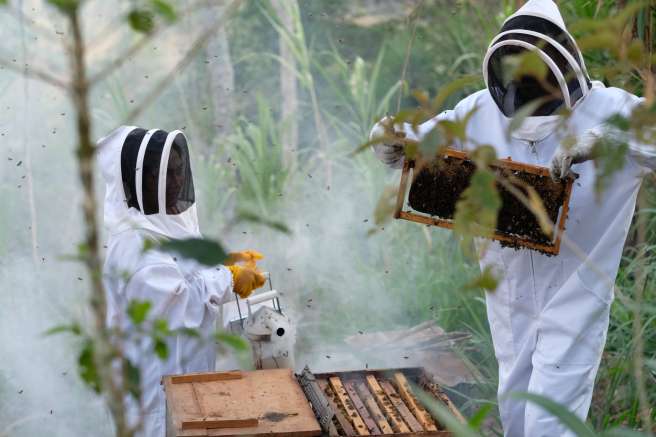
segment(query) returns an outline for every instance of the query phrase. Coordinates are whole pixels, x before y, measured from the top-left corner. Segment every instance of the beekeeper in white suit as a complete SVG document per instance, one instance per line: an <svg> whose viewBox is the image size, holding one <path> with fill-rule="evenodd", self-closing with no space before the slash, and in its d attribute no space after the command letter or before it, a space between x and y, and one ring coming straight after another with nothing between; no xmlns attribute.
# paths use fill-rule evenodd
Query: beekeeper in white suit
<svg viewBox="0 0 656 437"><path fill-rule="evenodd" d="M465 131L469 142L454 144L465 151L479 144L492 144L499 157L510 157L515 161L550 167L553 178L568 175L570 164L579 176L573 189L565 236L585 254L586 263L567 245L561 246L560 255L551 257L525 249L502 248L497 242L491 243L481 260L481 266L495 266L504 275L496 291L487 294L487 312L499 369L499 408L506 436L549 437L571 435L557 419L537 406L508 396L514 392L531 392L548 397L564 405L582 419L587 417L595 379L605 342L613 293L613 283L632 218L642 176L656 166L656 158L652 149L631 140L626 164L607 181L607 188L599 199L595 199L595 169L590 157L592 146L601 135L614 133L604 122L615 114L628 115L641 100L628 92L589 80L580 50L567 30L557 7L551 0L531 0L504 22L501 32L492 40L484 60L483 71L487 88L464 98L453 109L442 113L414 129L410 125L396 126L410 138L420 139L442 120L462 119L476 107ZM514 78L503 69L510 56L524 53L528 50L535 52L548 68L547 85L531 77ZM393 168L402 168L404 155L402 146L388 139L374 147L378 158ZM541 98L541 105L508 137L510 120L522 106ZM562 120L555 112L564 107L574 110L569 120ZM384 130L381 121L372 130L371 137L382 137ZM562 138L577 137L576 145L569 150ZM557 128L562 121L564 129Z"/></svg>
<svg viewBox="0 0 656 437"><path fill-rule="evenodd" d="M98 142L99 161L106 184L104 220L109 233L103 276L107 300L107 325L134 336L136 332L126 311L131 301L150 301L151 307L147 323L156 319L165 319L170 330L189 328L197 331L199 338L178 334L166 338L168 357L162 360L155 355L151 339L142 337L126 341L124 345L126 357L139 368L141 379L141 406L129 399L130 423L143 423L142 436L165 437L165 399L160 380L165 375L215 370L216 346L211 339L220 305L233 297L233 291L243 297L264 284L264 278L256 268L233 265L207 268L193 261L156 250L143 251L146 240L200 238L194 191L186 136L180 131L147 130L123 125ZM232 261L261 257L255 251L232 255Z"/></svg>

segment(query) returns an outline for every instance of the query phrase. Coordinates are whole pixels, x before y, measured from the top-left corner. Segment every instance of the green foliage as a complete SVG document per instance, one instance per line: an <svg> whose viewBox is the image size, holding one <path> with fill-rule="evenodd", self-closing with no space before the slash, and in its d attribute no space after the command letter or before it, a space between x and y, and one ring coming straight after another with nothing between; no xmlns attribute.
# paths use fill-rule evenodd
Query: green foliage
<svg viewBox="0 0 656 437"><path fill-rule="evenodd" d="M227 345L237 351L242 351L247 350L249 346L247 342L242 337L235 335L222 332L218 332L214 334L214 338L218 343Z"/></svg>
<svg viewBox="0 0 656 437"><path fill-rule="evenodd" d="M605 137L597 141L594 146L592 151L596 168L595 183L595 191L598 197L606 189L611 181L611 176L624 167L629 147L627 143L622 141L618 141L612 138Z"/></svg>
<svg viewBox="0 0 656 437"><path fill-rule="evenodd" d="M47 2L58 9L62 13L70 15L76 13L80 5L81 1L79 0L47 0Z"/></svg>
<svg viewBox="0 0 656 437"><path fill-rule="evenodd" d="M242 209L236 212L236 221L262 225L284 234L290 235L293 233L286 224L282 222L270 219L254 212Z"/></svg>
<svg viewBox="0 0 656 437"><path fill-rule="evenodd" d="M257 103L257 123L252 123L242 119L234 132L227 140L227 150L236 165L240 186L238 198L240 209L251 211L257 211L258 216L269 216L284 192L287 179L290 170L284 160L284 153L280 135L279 125L274 119L269 105L262 96L257 96Z"/></svg>
<svg viewBox="0 0 656 437"><path fill-rule="evenodd" d="M502 204L501 197L496 187L496 175L488 166L497 157L494 149L489 146L481 146L470 154L478 167L472 176L470 184L463 193L461 199L457 202L454 220L454 231L463 237L464 248L468 251L471 246L471 241L474 236L491 236L496 228L498 212Z"/></svg>
<svg viewBox="0 0 656 437"><path fill-rule="evenodd" d="M141 389L140 385L141 377L139 368L133 365L128 359L123 361L123 376L125 384L125 387L129 394L133 396L135 399L139 399L141 395Z"/></svg>
<svg viewBox="0 0 656 437"><path fill-rule="evenodd" d="M210 239L194 238L179 240L168 240L158 243L151 242L144 247L144 251L154 248L167 252L180 255L185 258L191 259L208 266L214 266L222 263L227 258L227 254L221 244Z"/></svg>
<svg viewBox="0 0 656 437"><path fill-rule="evenodd" d="M128 305L127 309L127 313L130 319L135 326L139 326L145 321L150 310L152 305L150 301L131 300Z"/></svg>
<svg viewBox="0 0 656 437"><path fill-rule="evenodd" d="M132 29L138 32L143 33L150 33L154 30L155 26L154 16L153 12L148 10L142 9L134 9L127 15L127 20Z"/></svg>
<svg viewBox="0 0 656 437"><path fill-rule="evenodd" d="M163 0L151 0L151 3L154 10L157 13L170 23L177 21L177 14L175 9L170 2Z"/></svg>
<svg viewBox="0 0 656 437"><path fill-rule="evenodd" d="M101 383L100 376L97 369L95 353L96 353L94 340L90 339L86 339L83 344L81 351L78 357L78 365L80 377L91 389L97 393L100 393L102 388Z"/></svg>
<svg viewBox="0 0 656 437"><path fill-rule="evenodd" d="M495 291L498 285L498 279L493 272L491 266L486 266L484 270L475 278L464 286L465 289L481 289L489 291Z"/></svg>
<svg viewBox="0 0 656 437"><path fill-rule="evenodd" d="M61 333L68 332L74 335L78 336L82 334L81 327L76 323L72 323L74 324L60 325L56 326L47 330L47 331L43 334L47 336Z"/></svg>
<svg viewBox="0 0 656 437"><path fill-rule="evenodd" d="M489 415L492 411L494 406L491 404L485 404L469 418L468 423L469 426L477 430L480 430L485 420Z"/></svg>
<svg viewBox="0 0 656 437"><path fill-rule="evenodd" d="M164 0L148 0L150 1L137 3L133 9L127 14L127 22L134 31L147 34L153 32L157 26L156 19L157 16L161 17L166 22L170 24L177 20L177 13L171 2Z"/></svg>

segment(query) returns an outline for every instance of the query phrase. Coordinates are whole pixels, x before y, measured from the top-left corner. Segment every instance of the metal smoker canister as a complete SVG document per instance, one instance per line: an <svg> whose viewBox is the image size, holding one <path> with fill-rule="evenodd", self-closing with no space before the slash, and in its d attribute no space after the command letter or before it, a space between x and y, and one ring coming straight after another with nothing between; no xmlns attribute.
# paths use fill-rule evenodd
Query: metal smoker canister
<svg viewBox="0 0 656 437"><path fill-rule="evenodd" d="M296 336L295 327L287 316L282 312L279 302L279 294L275 289L253 297L246 300L248 307L248 315L244 328L244 332L251 345L255 369L294 368L294 360L293 351ZM251 306L268 300L273 300L273 307L267 306L262 306L254 312L251 311Z"/></svg>

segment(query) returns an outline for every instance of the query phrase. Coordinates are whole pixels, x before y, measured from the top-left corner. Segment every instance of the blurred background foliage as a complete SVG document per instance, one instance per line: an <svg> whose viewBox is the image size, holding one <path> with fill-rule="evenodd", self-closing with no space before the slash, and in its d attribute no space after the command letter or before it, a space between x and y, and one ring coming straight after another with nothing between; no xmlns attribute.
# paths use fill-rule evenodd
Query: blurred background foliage
<svg viewBox="0 0 656 437"><path fill-rule="evenodd" d="M495 402L497 373L482 292L464 288L478 273L478 266L463 255L456 239L447 231L394 221L377 228L374 211L384 188L397 185L399 174L383 167L370 152L351 156L377 118L396 111L398 93L402 91L401 108L417 107L410 90L421 89L434 96L441 87L464 75L479 75L485 49L503 21L521 3L513 0L287 0L283 1L242 1L235 14L191 60L132 123L169 130L182 128L190 138L202 231L233 249L253 248L265 253L264 267L271 272L275 287L284 293L284 304L298 322L297 362L312 361L341 344L346 335L412 326L431 319L445 329L471 332L472 340L462 353L480 373L479 384L452 393L467 415ZM3 69L0 73L0 197L5 200L0 213L0 348L0 425L17 421L28 406L37 416L17 428L29 435L56 421L55 435L110 432L93 424L107 421L97 398L92 403L75 376L74 345L64 338L43 340L40 334L53 325L82 316L85 277L80 267L60 260L61 255L74 253L81 238L80 196L74 166L71 110L63 94ZM98 138L124 122L152 87L189 49L197 34L223 11L229 2L173 2L179 19L166 28L94 91L92 105L94 132ZM596 430L618 425L639 427L638 405L631 364L633 341L631 295L615 300L607 344L589 420ZM66 71L58 36L64 27L40 0L16 3L33 25L6 11L0 18L0 35L6 43L0 54L5 59ZM143 36L111 26L131 9L89 0L83 10L89 45L89 69L97 71ZM646 180L638 212L647 235L648 276L643 316L646 374L651 404L656 406L656 295L653 276L656 185L652 174ZM645 81L628 71L611 71L612 57L602 49L583 51L592 77L642 94ZM570 0L559 2L568 24L615 17L630 1ZM653 10L644 7L635 15L632 36L646 41L649 54L653 47ZM618 284L629 291L635 279L636 230L629 238ZM494 408L482 426L491 435L501 432ZM482 76L478 85L470 85L448 98L447 107L483 85ZM49 407L65 387L64 412L48 413ZM40 372L40 389L23 392L31 373ZM399 83L414 25L416 29L403 85ZM267 225L269 221L284 224L289 234ZM583 25L577 36L591 35ZM42 26L53 40L39 33ZM70 416L76 409L86 414Z"/></svg>

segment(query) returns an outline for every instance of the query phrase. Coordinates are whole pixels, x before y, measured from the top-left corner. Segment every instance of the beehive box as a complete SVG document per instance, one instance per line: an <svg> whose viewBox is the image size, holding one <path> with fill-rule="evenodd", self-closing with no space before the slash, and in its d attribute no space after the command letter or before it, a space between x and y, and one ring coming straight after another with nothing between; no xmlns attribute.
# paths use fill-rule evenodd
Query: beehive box
<svg viewBox="0 0 656 437"><path fill-rule="evenodd" d="M313 411L291 369L274 369L257 371L215 372L163 377L163 381L167 402L167 437L268 435L274 437L307 437L321 435L321 429L314 415Z"/></svg>
<svg viewBox="0 0 656 437"><path fill-rule="evenodd" d="M554 256L559 253L561 240L565 227L574 178L570 175L563 181L552 182L547 168L517 162L507 159L494 161L491 167L502 177L520 183L513 185L522 192L523 184L533 187L541 199L548 216L555 228L553 235L546 235L541 228L535 215L514 195L498 184L496 184L502 199L502 206L498 214L497 227L491 239L498 240L504 246L519 248L524 247ZM406 161L402 174L396 206L395 217L423 224L453 229L456 204L467 187L476 167L465 152L448 149L428 165L415 172L413 161Z"/></svg>
<svg viewBox="0 0 656 437"><path fill-rule="evenodd" d="M419 387L435 399L446 405L459 420L465 421L451 401L422 369L413 368L407 369L373 370L313 374L307 369L296 377L289 368L243 372L213 372L163 377L163 381L167 402L167 437L264 435L282 437L383 435L412 436L451 436L414 395L415 387Z"/></svg>
<svg viewBox="0 0 656 437"><path fill-rule="evenodd" d="M432 416L416 395L415 390L419 388L430 397L446 406L456 418L464 422L464 418L448 397L422 368L414 368L336 372L313 374L307 369L298 377L302 387L311 403L326 435L360 436L364 435L379 436L387 435L404 436L439 436L444 437L453 435ZM316 393L322 393L323 398Z"/></svg>

